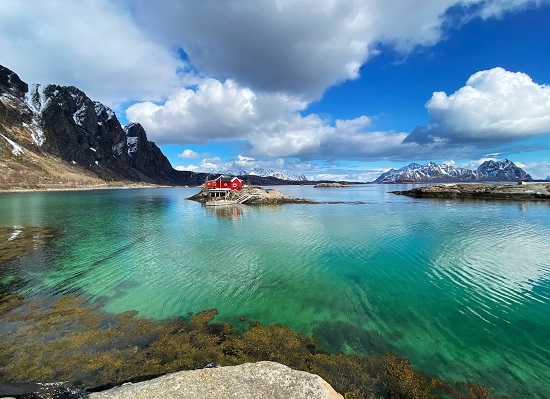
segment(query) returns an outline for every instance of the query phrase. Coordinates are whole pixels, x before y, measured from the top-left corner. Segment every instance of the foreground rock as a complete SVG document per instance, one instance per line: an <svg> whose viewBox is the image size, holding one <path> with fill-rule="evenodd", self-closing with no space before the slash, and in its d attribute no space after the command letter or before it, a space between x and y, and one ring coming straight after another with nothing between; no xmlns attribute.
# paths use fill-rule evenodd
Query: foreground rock
<svg viewBox="0 0 550 399"><path fill-rule="evenodd" d="M448 185L442 184L430 186L425 186L403 191L393 191L392 193L399 195L404 195L417 198L453 198L476 199L513 200L530 201L550 200L550 184L456 184Z"/></svg>
<svg viewBox="0 0 550 399"><path fill-rule="evenodd" d="M89 394L88 399L153 399L157 398L168 399L172 398L185 399L222 399L229 398L252 399L260 398L285 399L332 399L343 398L330 385L319 376L305 372L293 370L286 366L273 362L261 362L257 363L249 363L237 366L184 371L170 374L148 381L132 384L128 384L102 392Z"/></svg>

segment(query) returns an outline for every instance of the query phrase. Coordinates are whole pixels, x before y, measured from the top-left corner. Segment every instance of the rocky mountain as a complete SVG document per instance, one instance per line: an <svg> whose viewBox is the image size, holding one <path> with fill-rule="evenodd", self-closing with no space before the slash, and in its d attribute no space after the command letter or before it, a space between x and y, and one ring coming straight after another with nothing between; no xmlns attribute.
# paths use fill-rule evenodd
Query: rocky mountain
<svg viewBox="0 0 550 399"><path fill-rule="evenodd" d="M509 181L532 180L532 177L522 169L517 166L511 161L505 158L503 161L486 161L478 167L477 172L480 180L493 181Z"/></svg>
<svg viewBox="0 0 550 399"><path fill-rule="evenodd" d="M467 169L445 164L437 164L433 162L423 165L412 163L398 170L392 169L380 175L374 182L379 183L414 182L467 182L490 181L509 181L532 180L531 176L521 169L508 159L501 161L486 161L475 170Z"/></svg>
<svg viewBox="0 0 550 399"><path fill-rule="evenodd" d="M267 169L259 168L254 168L253 170L247 171L243 169L234 169L226 171L225 174L236 176L240 176L244 177L248 176L271 177L287 181L301 181L305 182L309 180L302 174L291 174L283 172L279 172Z"/></svg>
<svg viewBox="0 0 550 399"><path fill-rule="evenodd" d="M140 182L171 185L198 185L218 175L175 170L156 144L148 140L145 130L140 124L132 123L123 128L111 108L89 98L84 92L73 86L45 85L29 85L21 80L17 74L0 65L0 171L0 189L21 188L61 188L110 184L114 185L126 182ZM279 179L269 178L265 182L259 179L254 184L279 184Z"/></svg>

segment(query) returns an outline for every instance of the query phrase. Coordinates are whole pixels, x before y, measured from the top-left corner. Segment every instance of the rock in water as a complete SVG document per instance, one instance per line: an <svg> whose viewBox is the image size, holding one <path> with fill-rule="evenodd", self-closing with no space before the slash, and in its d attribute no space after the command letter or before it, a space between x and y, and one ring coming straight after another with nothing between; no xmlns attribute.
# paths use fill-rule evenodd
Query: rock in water
<svg viewBox="0 0 550 399"><path fill-rule="evenodd" d="M176 399L223 399L228 398L251 399L261 398L280 399L342 399L341 395L336 392L330 385L319 376L305 372L293 370L286 366L273 362L267 362L249 363L237 366L204 369L172 373L152 380L133 384L126 384L106 391L89 394L88 399Z"/></svg>

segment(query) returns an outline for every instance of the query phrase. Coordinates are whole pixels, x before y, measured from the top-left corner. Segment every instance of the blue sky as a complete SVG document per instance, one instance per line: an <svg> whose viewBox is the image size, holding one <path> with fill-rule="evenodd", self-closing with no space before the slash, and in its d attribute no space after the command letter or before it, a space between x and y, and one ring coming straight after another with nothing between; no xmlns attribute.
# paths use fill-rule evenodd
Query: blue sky
<svg viewBox="0 0 550 399"><path fill-rule="evenodd" d="M0 5L0 63L12 69L29 83L53 83L78 86L92 98L113 108L123 125L131 121L143 124L150 140L155 141L177 169L209 172L260 167L303 174L313 179L331 178L359 181L370 181L389 168L398 168L412 162L443 162L474 168L487 159L510 158L538 179L550 175L550 53L550 0L449 0L436 2L412 0L259 0L195 1L95 0L42 2L35 0L24 2L5 0Z"/></svg>

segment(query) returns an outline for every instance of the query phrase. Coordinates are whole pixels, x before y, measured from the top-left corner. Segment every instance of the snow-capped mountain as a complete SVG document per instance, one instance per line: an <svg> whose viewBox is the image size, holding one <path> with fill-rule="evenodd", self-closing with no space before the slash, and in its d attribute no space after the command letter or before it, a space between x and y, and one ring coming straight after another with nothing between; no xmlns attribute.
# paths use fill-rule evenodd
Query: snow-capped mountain
<svg viewBox="0 0 550 399"><path fill-rule="evenodd" d="M499 181L509 181L532 180L532 177L523 170L517 166L512 161L505 159L502 161L486 161L478 167L477 172L480 180Z"/></svg>
<svg viewBox="0 0 550 399"><path fill-rule="evenodd" d="M417 182L463 182L486 181L507 181L532 180L530 176L512 162L506 159L502 161L487 161L482 164L475 171L468 169L445 164L437 164L433 162L423 165L412 163L398 170L392 169L380 175L375 181L377 183L391 183L404 181Z"/></svg>
<svg viewBox="0 0 550 399"><path fill-rule="evenodd" d="M543 180L550 181L550 175L549 175Z"/></svg>
<svg viewBox="0 0 550 399"><path fill-rule="evenodd" d="M260 168L254 168L253 170L247 171L243 169L238 169L228 170L224 173L233 176L245 176L249 175L263 177L274 177L282 180L295 181L307 181L308 179L302 174L289 174L289 173Z"/></svg>

